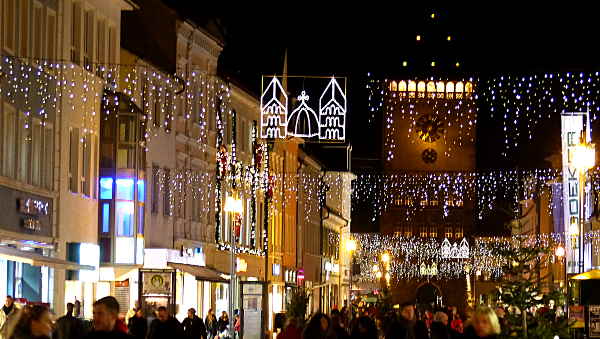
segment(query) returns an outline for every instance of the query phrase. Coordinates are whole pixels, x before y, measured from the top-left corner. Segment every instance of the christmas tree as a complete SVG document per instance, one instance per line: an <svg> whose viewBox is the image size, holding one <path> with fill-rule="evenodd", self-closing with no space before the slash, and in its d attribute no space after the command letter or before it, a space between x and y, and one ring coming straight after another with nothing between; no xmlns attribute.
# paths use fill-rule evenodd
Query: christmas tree
<svg viewBox="0 0 600 339"><path fill-rule="evenodd" d="M504 258L506 263L500 285L497 291L499 305L507 306L509 311L505 317L501 337L510 338L530 338L539 339L546 338L553 339L557 335L562 338L569 338L569 327L568 320L557 316L556 311L551 305L563 304L565 299L561 290L554 288L552 283L548 281L548 275L542 275L542 265L548 262L553 254L553 249L550 242L537 239L532 241L521 238L514 238L508 244L498 245L494 250L495 254Z"/></svg>

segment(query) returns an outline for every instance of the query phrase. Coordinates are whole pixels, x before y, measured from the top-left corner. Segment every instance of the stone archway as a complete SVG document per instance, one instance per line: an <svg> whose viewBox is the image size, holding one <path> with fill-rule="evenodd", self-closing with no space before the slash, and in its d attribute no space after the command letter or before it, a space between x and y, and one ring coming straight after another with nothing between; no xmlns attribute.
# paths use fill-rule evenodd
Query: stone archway
<svg viewBox="0 0 600 339"><path fill-rule="evenodd" d="M428 308L432 307L438 303L438 298L442 297L441 289L437 285L430 282L424 282L417 287L416 294L416 302L419 306Z"/></svg>

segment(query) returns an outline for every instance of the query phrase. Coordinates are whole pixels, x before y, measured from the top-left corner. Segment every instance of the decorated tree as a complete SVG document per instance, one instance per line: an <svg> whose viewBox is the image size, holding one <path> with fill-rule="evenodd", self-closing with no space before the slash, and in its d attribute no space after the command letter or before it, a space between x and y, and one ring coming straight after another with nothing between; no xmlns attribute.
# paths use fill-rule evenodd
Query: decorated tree
<svg viewBox="0 0 600 339"><path fill-rule="evenodd" d="M293 317L298 319L302 323L304 322L307 312L310 297L309 290L305 288L300 287L292 290L291 294L289 298L286 302L286 317L291 318Z"/></svg>
<svg viewBox="0 0 600 339"><path fill-rule="evenodd" d="M501 282L497 290L499 304L509 307L509 311L505 316L502 332L502 337L511 338L547 338L552 339L557 335L563 338L569 337L568 326L568 320L557 317L556 310L550 306L553 300L554 305L563 304L564 296L560 290L556 289L543 273L542 266L549 261L553 253L553 247L551 241L543 241L538 238L534 240L526 240L516 237L507 243L495 245L494 252L505 259L505 265Z"/></svg>

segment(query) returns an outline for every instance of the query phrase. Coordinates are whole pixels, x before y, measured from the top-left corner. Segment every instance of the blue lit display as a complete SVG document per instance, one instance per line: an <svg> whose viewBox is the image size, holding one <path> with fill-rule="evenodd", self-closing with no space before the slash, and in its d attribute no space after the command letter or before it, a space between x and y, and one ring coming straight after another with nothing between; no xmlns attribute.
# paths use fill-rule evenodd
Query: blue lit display
<svg viewBox="0 0 600 339"><path fill-rule="evenodd" d="M110 204L108 203L103 203L102 206L102 232L105 233L109 233L110 229Z"/></svg>
<svg viewBox="0 0 600 339"><path fill-rule="evenodd" d="M123 179L121 178L116 180L116 198L120 200L127 200L132 201L134 197L134 180L132 179Z"/></svg>
<svg viewBox="0 0 600 339"><path fill-rule="evenodd" d="M139 180L137 181L138 197L138 201L140 202L144 202L145 200L145 184L143 180Z"/></svg>
<svg viewBox="0 0 600 339"><path fill-rule="evenodd" d="M113 197L113 180L112 178L104 177L105 178L100 178L100 199L112 199Z"/></svg>

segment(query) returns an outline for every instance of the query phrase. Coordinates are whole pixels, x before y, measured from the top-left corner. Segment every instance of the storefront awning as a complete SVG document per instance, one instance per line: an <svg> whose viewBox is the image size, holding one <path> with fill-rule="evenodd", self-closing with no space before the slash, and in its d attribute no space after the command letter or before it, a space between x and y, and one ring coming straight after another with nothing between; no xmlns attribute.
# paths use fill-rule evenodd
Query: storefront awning
<svg viewBox="0 0 600 339"><path fill-rule="evenodd" d="M593 269L591 270L574 276L570 278L572 279L577 280L583 280L600 279L600 270L598 269Z"/></svg>
<svg viewBox="0 0 600 339"><path fill-rule="evenodd" d="M176 263L168 262L167 264L168 266L192 275L196 277L196 280L216 282L223 283L229 283L229 280L225 279L223 276L228 274L223 273L211 268L203 266L197 266L193 265Z"/></svg>
<svg viewBox="0 0 600 339"><path fill-rule="evenodd" d="M0 246L0 258L29 264L35 266L45 266L57 269L76 270L95 270L94 266L81 265L68 261L57 258L49 257L44 256L33 252L23 251L17 249L4 246Z"/></svg>

